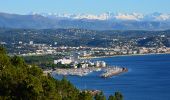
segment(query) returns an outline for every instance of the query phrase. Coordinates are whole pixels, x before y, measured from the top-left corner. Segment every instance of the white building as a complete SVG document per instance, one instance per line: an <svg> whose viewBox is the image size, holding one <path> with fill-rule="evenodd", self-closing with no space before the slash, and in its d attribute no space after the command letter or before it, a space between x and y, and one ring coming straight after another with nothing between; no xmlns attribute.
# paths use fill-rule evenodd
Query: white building
<svg viewBox="0 0 170 100"><path fill-rule="evenodd" d="M100 65L101 63L101 67L106 67L106 63L107 62L101 61Z"/></svg>
<svg viewBox="0 0 170 100"><path fill-rule="evenodd" d="M88 66L89 65L85 63L80 66L83 68L87 68Z"/></svg>
<svg viewBox="0 0 170 100"><path fill-rule="evenodd" d="M22 41L19 41L19 44L22 44Z"/></svg>
<svg viewBox="0 0 170 100"><path fill-rule="evenodd" d="M102 61L96 61L96 65L95 63L96 67L106 67L106 62Z"/></svg>
<svg viewBox="0 0 170 100"><path fill-rule="evenodd" d="M33 41L30 41L29 44L32 45L33 45Z"/></svg>
<svg viewBox="0 0 170 100"><path fill-rule="evenodd" d="M95 63L96 67L100 67L100 61L96 61L96 65Z"/></svg>
<svg viewBox="0 0 170 100"><path fill-rule="evenodd" d="M72 61L72 59L68 58L70 59L64 58L62 59L54 60L54 64L60 63L63 64L70 64Z"/></svg>
<svg viewBox="0 0 170 100"><path fill-rule="evenodd" d="M46 50L47 54L51 54L55 53L55 50L47 50L47 52Z"/></svg>

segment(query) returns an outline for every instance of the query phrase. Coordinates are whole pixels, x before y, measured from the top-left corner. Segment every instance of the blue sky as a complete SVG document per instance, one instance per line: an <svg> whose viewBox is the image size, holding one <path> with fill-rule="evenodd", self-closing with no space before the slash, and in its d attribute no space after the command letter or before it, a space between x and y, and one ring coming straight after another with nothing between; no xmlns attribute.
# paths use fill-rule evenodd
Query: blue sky
<svg viewBox="0 0 170 100"><path fill-rule="evenodd" d="M49 13L47 12L58 13L84 13L99 14L105 12L114 12L131 13L131 12L148 13L158 12L165 13L170 13L170 0L1 0L0 3L0 12L14 13L25 14L26 14L30 12L42 12Z"/></svg>

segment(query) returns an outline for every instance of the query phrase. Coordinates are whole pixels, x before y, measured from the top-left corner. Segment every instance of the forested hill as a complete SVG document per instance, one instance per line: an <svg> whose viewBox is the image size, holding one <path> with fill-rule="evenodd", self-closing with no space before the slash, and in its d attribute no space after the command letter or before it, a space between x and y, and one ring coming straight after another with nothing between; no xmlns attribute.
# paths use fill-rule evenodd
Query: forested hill
<svg viewBox="0 0 170 100"><path fill-rule="evenodd" d="M104 47L113 47L123 45L127 45L127 43L131 45L146 47L150 47L159 46L159 44L162 44L167 47L170 47L170 38L169 40L170 34L170 30L162 31L118 31L112 30L98 31L94 30L76 29L44 29L40 30L34 29L12 29L0 28L0 42L5 42L10 48L13 47L13 43L17 45L19 41L22 41L24 43L29 43L30 41L34 41L35 45L36 43L41 44L45 44L57 46L85 46ZM57 42L57 45L54 45L55 42ZM163 36L165 37L160 37Z"/></svg>
<svg viewBox="0 0 170 100"><path fill-rule="evenodd" d="M82 92L79 90L68 81L64 78L61 80L56 80L49 75L45 76L44 74L43 76L43 72L39 67L31 65L27 65L22 58L16 56L12 57L9 57L4 49L5 48L0 47L0 100L106 100L106 98L103 94L101 91L101 93L94 96L93 96L88 92ZM118 92L116 92L115 95L111 95L108 100L121 100L123 99L122 95Z"/></svg>

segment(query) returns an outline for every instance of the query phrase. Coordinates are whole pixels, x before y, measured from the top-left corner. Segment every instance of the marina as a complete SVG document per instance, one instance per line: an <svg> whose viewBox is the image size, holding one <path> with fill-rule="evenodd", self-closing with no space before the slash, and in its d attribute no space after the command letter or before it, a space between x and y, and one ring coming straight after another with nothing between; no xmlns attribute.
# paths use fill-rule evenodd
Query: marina
<svg viewBox="0 0 170 100"><path fill-rule="evenodd" d="M59 75L63 75L65 76L69 75L74 76L85 76L89 74L95 72L100 71L103 73L100 75L99 76L103 78L111 77L115 75L117 75L124 72L127 72L127 69L125 68L119 67L115 66L117 67L112 67L98 68L93 67L89 68L75 68L77 69L72 68L68 69L60 68L55 69L55 70L54 72Z"/></svg>

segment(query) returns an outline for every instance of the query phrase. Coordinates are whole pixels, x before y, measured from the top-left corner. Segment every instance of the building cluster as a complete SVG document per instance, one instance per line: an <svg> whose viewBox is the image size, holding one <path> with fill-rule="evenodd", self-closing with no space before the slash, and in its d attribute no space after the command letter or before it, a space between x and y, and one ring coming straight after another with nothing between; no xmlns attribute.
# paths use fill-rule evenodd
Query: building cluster
<svg viewBox="0 0 170 100"><path fill-rule="evenodd" d="M24 41L19 41L16 43L12 43L12 46L10 47L15 47L15 49L11 49L11 53L12 51L14 55L21 55L25 56L36 55L40 55L57 54L61 54L63 55L68 54L68 55L72 53L72 52L76 52L79 57L89 57L106 56L123 55L136 54L140 54L157 53L170 53L170 48L168 47L163 46L159 47L141 47L133 46L130 44L125 45L121 46L115 45L117 46L111 47L96 47L80 46L76 47L62 46L51 45L38 43L34 43L34 41L30 41L27 43L22 42ZM7 43L5 42L0 42L1 45L7 45ZM57 44L57 42L54 42L54 44Z"/></svg>
<svg viewBox="0 0 170 100"><path fill-rule="evenodd" d="M54 64L59 64L70 65L71 68L82 68L95 67L99 68L106 67L106 65L107 67L106 62L102 61L96 61L84 60L80 60L76 59L73 57L66 57L61 59L55 60L54 59Z"/></svg>
<svg viewBox="0 0 170 100"><path fill-rule="evenodd" d="M80 53L80 57L88 57L86 58L91 57L103 56L107 56L122 55L131 55L140 54L144 54L159 53L170 53L170 48L165 47L155 48L137 47L139 48L128 49L130 48L106 48L100 49L102 48L98 49L95 49L97 48L90 50L92 51L83 51L83 53Z"/></svg>

